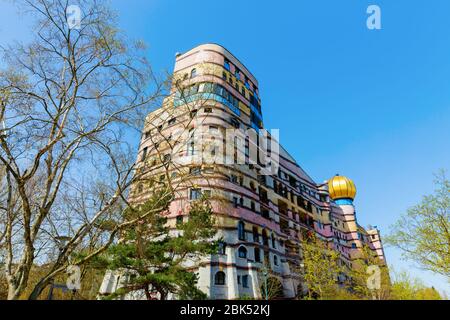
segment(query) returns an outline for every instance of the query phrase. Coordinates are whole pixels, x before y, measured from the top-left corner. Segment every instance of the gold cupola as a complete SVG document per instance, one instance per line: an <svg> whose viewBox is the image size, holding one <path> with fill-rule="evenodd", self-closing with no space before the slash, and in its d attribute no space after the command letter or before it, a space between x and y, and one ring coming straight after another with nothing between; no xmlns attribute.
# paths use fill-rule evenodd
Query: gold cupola
<svg viewBox="0 0 450 320"><path fill-rule="evenodd" d="M328 188L329 194L332 200L343 199L354 199L356 194L356 188L354 182L350 179L346 177L342 176L336 175L328 181Z"/></svg>

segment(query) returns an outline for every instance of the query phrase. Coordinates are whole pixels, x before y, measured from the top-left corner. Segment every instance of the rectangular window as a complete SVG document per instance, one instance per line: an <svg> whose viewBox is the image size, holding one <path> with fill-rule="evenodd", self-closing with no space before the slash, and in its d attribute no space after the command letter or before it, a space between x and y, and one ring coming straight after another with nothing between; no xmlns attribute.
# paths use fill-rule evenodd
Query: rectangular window
<svg viewBox="0 0 450 320"><path fill-rule="evenodd" d="M235 75L238 80L240 80L240 70L236 68L235 69Z"/></svg>
<svg viewBox="0 0 450 320"><path fill-rule="evenodd" d="M239 205L239 199L237 197L233 197L233 205L236 209Z"/></svg>
<svg viewBox="0 0 450 320"><path fill-rule="evenodd" d="M218 126L209 126L209 132L211 133L215 133L215 134L219 132L219 130Z"/></svg>
<svg viewBox="0 0 450 320"><path fill-rule="evenodd" d="M214 167L204 167L203 171L204 173L208 173L209 174L214 173Z"/></svg>
<svg viewBox="0 0 450 320"><path fill-rule="evenodd" d="M201 173L201 167L193 167L191 168L190 169L190 174L193 175L200 175Z"/></svg>
<svg viewBox="0 0 450 320"><path fill-rule="evenodd" d="M239 128L240 126L239 120L238 120L235 118L231 118L231 125L236 128Z"/></svg>
<svg viewBox="0 0 450 320"><path fill-rule="evenodd" d="M261 213L262 217L263 217L267 219L271 218L270 217L269 211L266 209L261 209Z"/></svg>
<svg viewBox="0 0 450 320"><path fill-rule="evenodd" d="M255 258L255 262L261 262L261 257L260 250L259 248L255 248L254 251Z"/></svg>
<svg viewBox="0 0 450 320"><path fill-rule="evenodd" d="M212 113L213 112L212 108L206 107L208 108L204 108L204 112L207 113Z"/></svg>
<svg viewBox="0 0 450 320"><path fill-rule="evenodd" d="M212 193L211 194L211 190L205 190L204 189L203 194L206 198L210 198Z"/></svg>
<svg viewBox="0 0 450 320"><path fill-rule="evenodd" d="M202 189L194 188L190 190L190 200L197 200L201 198L201 190Z"/></svg>
<svg viewBox="0 0 450 320"><path fill-rule="evenodd" d="M163 158L163 162L166 163L170 161L171 159L171 155L169 154L165 154Z"/></svg>
<svg viewBox="0 0 450 320"><path fill-rule="evenodd" d="M242 278L242 285L244 288L248 288L249 286L249 276L247 275L243 275Z"/></svg>
<svg viewBox="0 0 450 320"><path fill-rule="evenodd" d="M141 162L142 160L143 162L146 158L148 149L149 148L145 147L142 152Z"/></svg>
<svg viewBox="0 0 450 320"><path fill-rule="evenodd" d="M230 71L230 61L226 59L225 58L224 66L226 70Z"/></svg>
<svg viewBox="0 0 450 320"><path fill-rule="evenodd" d="M221 255L225 255L226 253L226 244L223 242L219 242L218 245L218 254Z"/></svg>

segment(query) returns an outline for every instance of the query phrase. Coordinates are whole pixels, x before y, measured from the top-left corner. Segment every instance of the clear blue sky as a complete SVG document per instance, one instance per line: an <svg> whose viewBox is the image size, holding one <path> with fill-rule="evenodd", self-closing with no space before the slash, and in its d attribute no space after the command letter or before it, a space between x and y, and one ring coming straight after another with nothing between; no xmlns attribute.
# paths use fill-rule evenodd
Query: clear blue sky
<svg viewBox="0 0 450 320"><path fill-rule="evenodd" d="M356 203L359 223L365 226L369 224L377 225L385 234L393 222L409 207L420 201L422 195L432 192L433 173L440 168L450 170L450 0L419 1L403 0L332 0L272 1L250 0L244 1L112 0L113 5L118 11L122 28L132 37L145 40L149 45L149 57L156 71L172 71L175 53L186 51L199 44L209 42L222 44L238 57L259 80L264 120L266 128L280 128L281 142L318 183L338 173L354 180L358 189ZM25 27L20 25L11 7L0 0L0 44L29 36ZM427 284L450 293L450 285L445 279L417 269L409 262L400 261L398 250L386 248L388 262L398 269L405 269L424 280ZM378 4L382 11L382 30L372 32L366 28L366 9L369 4Z"/></svg>

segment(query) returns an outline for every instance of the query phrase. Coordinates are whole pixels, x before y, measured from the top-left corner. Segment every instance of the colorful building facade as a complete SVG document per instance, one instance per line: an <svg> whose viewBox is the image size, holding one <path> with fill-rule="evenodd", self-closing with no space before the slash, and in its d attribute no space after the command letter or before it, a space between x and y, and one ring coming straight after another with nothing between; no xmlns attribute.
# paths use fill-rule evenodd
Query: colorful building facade
<svg viewBox="0 0 450 320"><path fill-rule="evenodd" d="M260 159L249 162L253 142L236 136L229 138L227 130L261 132L264 128L258 81L240 61L222 46L214 44L203 44L183 54L177 54L170 96L165 99L163 106L148 115L140 144L137 164L138 169L164 180L168 175L156 164L173 161L177 155L183 159L169 166L171 182L177 184L176 196L170 207L169 224L176 230L176 224L188 218L188 204L202 195L209 196L219 228L218 237L223 239L218 253L204 259L201 265L192 269L199 274L199 288L212 299L235 299L245 297L263 298L261 287L268 274L281 284L283 298L293 298L299 296L306 289L302 281L302 265L301 240L312 234L329 243L332 248L340 252L342 263L351 268L362 246L366 244L383 261L384 254L379 231L375 228L365 229L358 224L353 203L357 190L350 179L340 176L335 176L325 183L316 183L298 164L282 146L264 151L276 154L276 171L270 162L271 171L263 170ZM145 184L135 183L129 200L136 203L145 201L147 192ZM120 281L110 272L105 278L101 291L112 292Z"/></svg>

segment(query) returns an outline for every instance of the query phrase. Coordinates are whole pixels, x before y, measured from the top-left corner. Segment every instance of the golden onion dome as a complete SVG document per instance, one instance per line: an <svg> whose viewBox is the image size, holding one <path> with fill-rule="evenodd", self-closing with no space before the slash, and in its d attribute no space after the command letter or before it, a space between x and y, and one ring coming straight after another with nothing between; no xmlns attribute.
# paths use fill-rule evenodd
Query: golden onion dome
<svg viewBox="0 0 450 320"><path fill-rule="evenodd" d="M356 194L356 188L354 182L350 179L346 177L337 175L328 181L328 189L330 197L334 200L347 198L348 199L354 199Z"/></svg>

